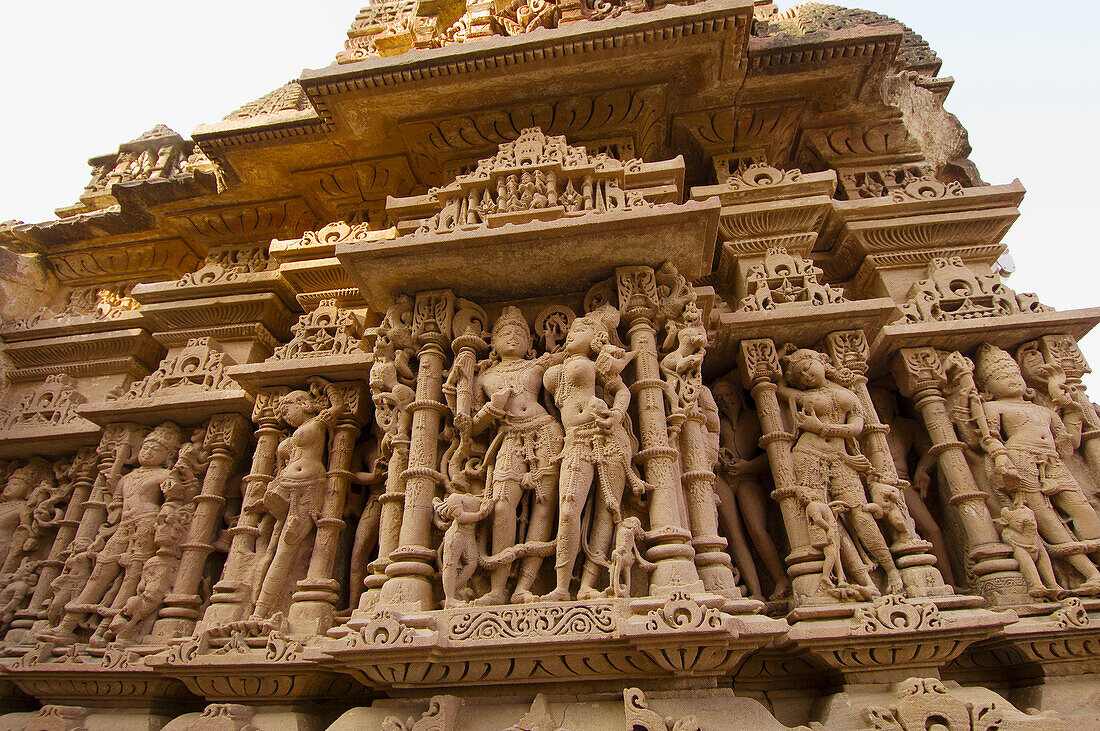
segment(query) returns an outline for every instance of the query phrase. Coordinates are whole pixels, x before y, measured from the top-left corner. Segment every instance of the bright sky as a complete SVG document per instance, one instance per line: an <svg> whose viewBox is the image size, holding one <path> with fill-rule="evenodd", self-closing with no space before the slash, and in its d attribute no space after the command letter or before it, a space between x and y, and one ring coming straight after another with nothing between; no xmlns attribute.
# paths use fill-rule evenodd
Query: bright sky
<svg viewBox="0 0 1100 731"><path fill-rule="evenodd" d="M343 44L346 29L365 0L310 2L299 0L193 0L183 3L125 0L22 3L8 0L0 11L0 67L6 68L6 112L0 120L0 139L5 140L4 174L0 176L0 218L37 222L52 219L54 208L75 202L91 174L85 162L163 122L187 137L197 124L217 121L228 112L298 76L301 69L326 66ZM1006 239L1018 267L1008 284L1017 290L1038 292L1043 302L1061 310L1100 305L1100 231L1089 215L1100 206L1093 188L1100 155L1094 132L1100 113L1100 86L1091 70L1095 63L1094 29L1100 26L1100 4L1094 0L1061 0L1046 17L1028 0L867 0L857 5L896 17L926 37L944 60L943 74L958 79L947 105L970 131L974 159L988 183L1007 183L1018 176L1029 190L1022 216ZM1088 358L1100 372L1100 334L1093 334L1082 343Z"/></svg>

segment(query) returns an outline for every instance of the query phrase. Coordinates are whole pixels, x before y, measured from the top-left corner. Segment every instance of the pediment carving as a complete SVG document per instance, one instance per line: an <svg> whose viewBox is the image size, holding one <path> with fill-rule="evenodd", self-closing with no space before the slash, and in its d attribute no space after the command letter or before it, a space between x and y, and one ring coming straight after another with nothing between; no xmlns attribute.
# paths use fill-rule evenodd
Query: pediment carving
<svg viewBox="0 0 1100 731"><path fill-rule="evenodd" d="M965 264L960 257L936 257L928 264L927 278L916 283L910 289L908 302L901 307L903 316L900 322L911 323L951 321L1029 313L1049 312L1053 309L1040 303L1035 295L1017 293L1003 284L998 274L977 274Z"/></svg>

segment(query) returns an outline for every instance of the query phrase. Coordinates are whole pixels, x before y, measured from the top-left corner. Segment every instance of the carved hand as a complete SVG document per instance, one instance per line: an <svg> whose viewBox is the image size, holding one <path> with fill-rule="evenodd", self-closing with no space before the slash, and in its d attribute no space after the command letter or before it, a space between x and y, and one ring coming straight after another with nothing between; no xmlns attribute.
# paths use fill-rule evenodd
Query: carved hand
<svg viewBox="0 0 1100 731"><path fill-rule="evenodd" d="M1007 454L1001 453L994 458L994 469L997 474L1014 478L1018 478L1019 474L1016 468Z"/></svg>

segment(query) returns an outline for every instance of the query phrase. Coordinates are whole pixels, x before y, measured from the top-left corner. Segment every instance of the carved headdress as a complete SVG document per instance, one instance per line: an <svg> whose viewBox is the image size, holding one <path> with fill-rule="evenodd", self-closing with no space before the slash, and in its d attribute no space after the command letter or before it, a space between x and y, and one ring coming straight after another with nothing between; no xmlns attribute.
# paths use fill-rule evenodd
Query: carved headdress
<svg viewBox="0 0 1100 731"><path fill-rule="evenodd" d="M531 333L529 325L526 319L522 313L517 307L511 306L505 306L493 326L492 335L495 336L507 326L514 326L519 327L524 331L529 341L531 338Z"/></svg>
<svg viewBox="0 0 1100 731"><path fill-rule="evenodd" d="M179 426L172 422L168 421L161 424L155 428L146 436L145 440L150 440L160 445L171 454L175 456L183 441L183 435Z"/></svg>
<svg viewBox="0 0 1100 731"><path fill-rule="evenodd" d="M975 358L975 375L977 384L981 390L987 391L988 381L1001 375L1010 375L1019 377L1021 373L1018 363L1008 352L996 346L984 342L978 348Z"/></svg>

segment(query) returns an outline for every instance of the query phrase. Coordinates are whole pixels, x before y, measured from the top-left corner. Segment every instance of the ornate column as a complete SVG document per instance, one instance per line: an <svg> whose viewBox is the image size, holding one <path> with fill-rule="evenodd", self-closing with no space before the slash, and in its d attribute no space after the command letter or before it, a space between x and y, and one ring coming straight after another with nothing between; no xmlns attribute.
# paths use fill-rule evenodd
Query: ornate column
<svg viewBox="0 0 1100 731"><path fill-rule="evenodd" d="M454 312L454 295L448 289L419 293L415 298L413 334L417 349L418 367L415 400L407 407L412 415L408 468L405 472L405 501L399 537L399 547L390 553L391 564L386 568L387 581L382 588L379 603L383 605L411 605L424 610L434 608L433 587L436 552L431 540L433 507L432 501L443 479L439 471L439 443L442 415L448 410L442 399L443 375L447 359L446 346L450 344L451 322Z"/></svg>
<svg viewBox="0 0 1100 731"><path fill-rule="evenodd" d="M817 578L823 567L823 557L819 550L811 548L805 514L797 499L798 488L791 453L795 435L786 430L779 402L777 381L782 373L775 345L771 339L742 340L737 353L738 368L745 386L750 390L755 403L763 434L760 441L767 453L775 487L772 496L779 504L791 551L787 557L788 573L792 581L792 601L795 605L806 602L819 583Z"/></svg>
<svg viewBox="0 0 1100 731"><path fill-rule="evenodd" d="M868 457L879 478L887 484L902 487L888 442L889 427L880 421L869 391L867 377L869 348L864 330L834 331L825 337L824 344L835 366L847 368L856 375L851 389L859 398L864 413L865 423L862 439L868 448ZM931 554L932 544L924 540L894 541L890 548L903 578L909 596L944 596L954 594L953 589L944 583L942 576L935 567L936 558ZM912 523L905 507L907 522Z"/></svg>
<svg viewBox="0 0 1100 731"><path fill-rule="evenodd" d="M96 449L86 448L77 452L72 465L73 485L71 494L47 559L43 562L39 572L39 578L28 606L28 611L41 619L49 601L50 585L62 572L64 565L63 555L77 534L85 507L94 485L100 464Z"/></svg>
<svg viewBox="0 0 1100 731"><path fill-rule="evenodd" d="M913 402L927 429L932 442L931 453L935 455L949 492L949 503L958 513L965 538L966 564L974 589L995 607L1025 604L1031 601L1011 548L1001 541L985 501L986 497L976 484L965 457L965 446L956 435L943 394L946 378L940 358L933 347L901 349L892 362L892 371L902 394Z"/></svg>
<svg viewBox="0 0 1100 731"><path fill-rule="evenodd" d="M686 415L680 437L683 472L681 476L686 494L696 566L705 589L728 599L742 599L732 571L732 559L726 550L727 542L719 533L717 503L714 487L716 477L711 457L713 453L708 446L708 433L705 413L698 405Z"/></svg>
<svg viewBox="0 0 1100 731"><path fill-rule="evenodd" d="M657 565L651 576L651 594L667 592L671 587L704 588L694 563L695 551L690 544L691 533L687 528L687 516L681 514L679 491L681 487L678 473L678 450L669 445L664 383L660 375L655 322L659 302L654 270L648 267L622 267L615 270L621 317L628 329L629 348L634 354L635 379L630 387L638 418L640 435L640 450L635 458L641 466L647 483L654 487L649 499L650 534L651 544L646 556Z"/></svg>
<svg viewBox="0 0 1100 731"><path fill-rule="evenodd" d="M206 431L205 448L211 456L200 494L195 497L196 509L182 551L172 592L167 595L151 634L156 637L177 637L190 634L199 618L202 599L199 590L206 562L217 536L217 525L226 504L225 488L234 468L246 445L248 422L239 414L221 414L213 416Z"/></svg>
<svg viewBox="0 0 1100 731"><path fill-rule="evenodd" d="M264 514L262 503L263 494L276 471L276 451L283 434L275 408L277 400L289 392L288 387L262 388L256 398L252 419L257 426L255 433L256 445L249 474L244 478L242 486L242 510L235 526L230 529L231 543L222 577L214 587L209 605L203 617L203 625L216 625L242 618L251 608L254 591L258 588L247 581L257 559L255 555L257 540L261 532L261 520Z"/></svg>
<svg viewBox="0 0 1100 731"><path fill-rule="evenodd" d="M331 439L325 492L306 578L298 581L288 619L291 631L297 634L323 634L332 624L340 590L339 582L333 577L335 561L339 546L340 536L345 526L342 517L352 474L349 470L353 450L360 433L364 417L366 388L363 382L335 383L332 392L344 407Z"/></svg>

